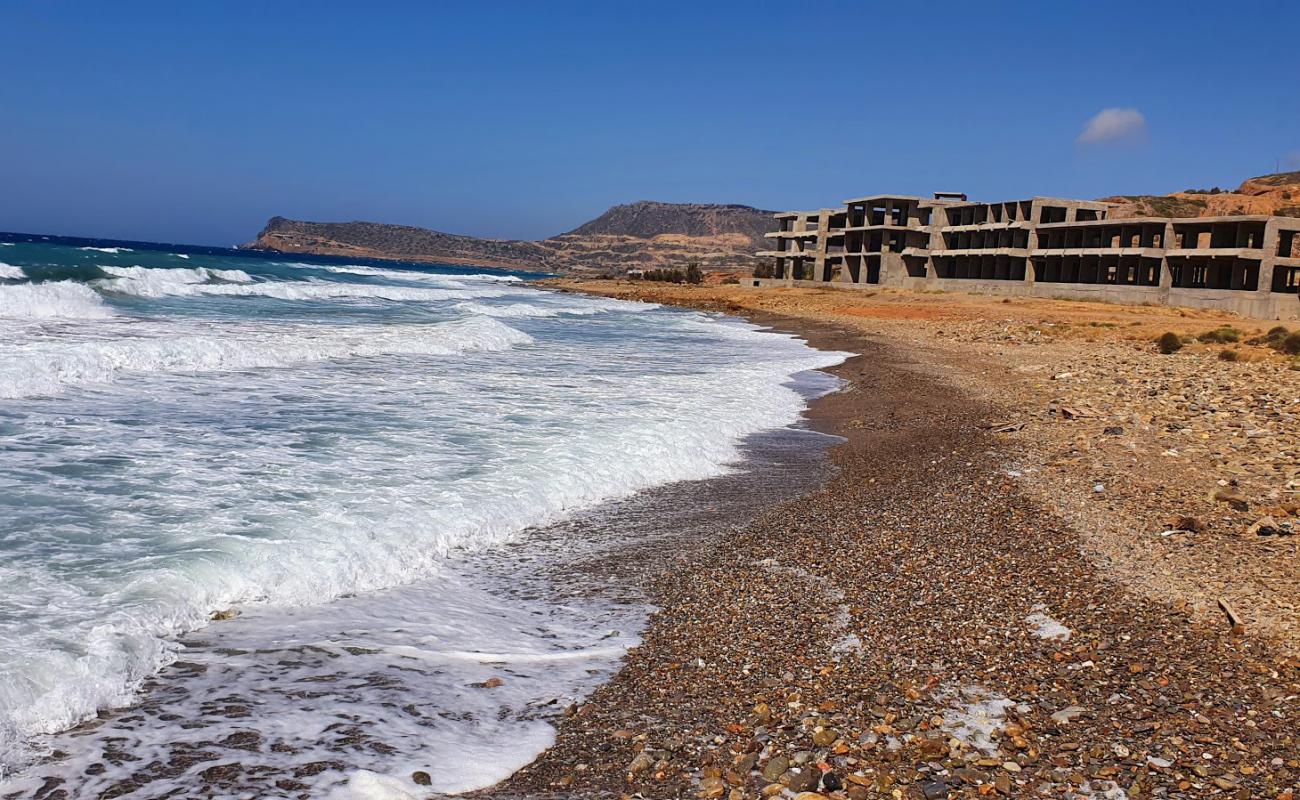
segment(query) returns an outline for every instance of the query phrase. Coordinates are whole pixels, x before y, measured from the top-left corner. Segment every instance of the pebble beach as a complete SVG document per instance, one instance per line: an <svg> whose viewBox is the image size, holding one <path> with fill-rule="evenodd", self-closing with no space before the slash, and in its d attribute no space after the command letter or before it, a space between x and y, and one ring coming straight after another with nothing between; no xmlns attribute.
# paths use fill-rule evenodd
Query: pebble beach
<svg viewBox="0 0 1300 800"><path fill-rule="evenodd" d="M1296 371L1263 357L1235 363L1193 350L1174 359L1153 352L1147 330L1223 324L1172 310L1134 310L1135 318L1092 331L1079 321L1129 313L1079 304L1008 308L991 299L864 298L833 291L746 292L733 286L673 287L603 282L561 288L724 311L804 337L815 347L860 354L829 371L845 383L811 407L810 425L841 437L820 487L781 502L644 579L657 614L614 678L565 713L553 748L484 797L929 798L996 796L1083 798L1193 797L1292 798L1300 778L1300 678L1293 603L1298 563L1294 536ZM1244 405L1224 420L1227 397ZM1052 320L1074 331L1053 336Z"/></svg>

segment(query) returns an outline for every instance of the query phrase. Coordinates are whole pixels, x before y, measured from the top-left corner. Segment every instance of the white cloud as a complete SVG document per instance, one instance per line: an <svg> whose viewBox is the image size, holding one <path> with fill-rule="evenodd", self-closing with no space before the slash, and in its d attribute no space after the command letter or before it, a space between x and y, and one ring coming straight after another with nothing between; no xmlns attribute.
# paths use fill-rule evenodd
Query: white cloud
<svg viewBox="0 0 1300 800"><path fill-rule="evenodd" d="M1081 144L1097 144L1140 141L1146 137L1146 120L1142 113L1132 108L1106 108L1090 119L1076 141Z"/></svg>

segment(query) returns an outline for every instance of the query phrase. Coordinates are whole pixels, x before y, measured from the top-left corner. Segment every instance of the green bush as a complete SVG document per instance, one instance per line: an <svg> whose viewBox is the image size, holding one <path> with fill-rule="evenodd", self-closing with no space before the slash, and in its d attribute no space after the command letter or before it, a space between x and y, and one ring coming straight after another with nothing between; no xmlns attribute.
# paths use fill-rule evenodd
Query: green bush
<svg viewBox="0 0 1300 800"><path fill-rule="evenodd" d="M1241 331L1233 327L1225 325L1213 330L1204 332L1195 338L1202 343L1236 343L1240 341L1241 337Z"/></svg>
<svg viewBox="0 0 1300 800"><path fill-rule="evenodd" d="M650 281L670 282L678 284L682 283L686 280L685 276L681 270L669 269L654 269L644 271L641 277L643 280Z"/></svg>
<svg viewBox="0 0 1300 800"><path fill-rule="evenodd" d="M1183 345L1182 339L1178 334L1171 332L1166 332L1157 339L1157 344L1159 352L1163 354L1172 354L1182 349Z"/></svg>
<svg viewBox="0 0 1300 800"><path fill-rule="evenodd" d="M722 279L721 283L725 285L739 284L740 282L739 278L735 276L728 276Z"/></svg>
<svg viewBox="0 0 1300 800"><path fill-rule="evenodd" d="M697 262L690 262L686 269L684 278L686 283L697 285L703 283L703 274Z"/></svg>
<svg viewBox="0 0 1300 800"><path fill-rule="evenodd" d="M1282 353L1293 356L1300 355L1300 331L1288 334L1285 338L1280 340L1278 348Z"/></svg>

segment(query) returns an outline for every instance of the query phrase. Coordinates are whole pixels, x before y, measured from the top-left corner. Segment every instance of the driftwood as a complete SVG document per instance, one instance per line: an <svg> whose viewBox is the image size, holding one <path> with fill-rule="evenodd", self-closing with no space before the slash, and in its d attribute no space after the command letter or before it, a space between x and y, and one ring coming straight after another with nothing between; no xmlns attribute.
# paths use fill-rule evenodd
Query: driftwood
<svg viewBox="0 0 1300 800"><path fill-rule="evenodd" d="M1225 614L1231 626L1232 633L1237 635L1244 634L1245 630L1245 626L1240 617L1227 599L1220 597L1217 601L1218 605Z"/></svg>

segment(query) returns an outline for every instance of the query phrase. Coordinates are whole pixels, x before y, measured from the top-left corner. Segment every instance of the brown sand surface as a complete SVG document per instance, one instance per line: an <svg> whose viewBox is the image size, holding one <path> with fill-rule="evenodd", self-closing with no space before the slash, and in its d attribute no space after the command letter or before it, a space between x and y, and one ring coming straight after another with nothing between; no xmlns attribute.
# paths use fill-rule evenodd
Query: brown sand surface
<svg viewBox="0 0 1300 800"><path fill-rule="evenodd" d="M1172 357L1156 354L1150 339L1163 330L1194 334L1230 322L1249 335L1268 327L1209 313L1066 302L824 290L766 290L595 282L562 288L739 313L805 336L815 346L862 353L834 370L848 385L813 405L815 424L847 437L831 454L834 470L823 487L782 503L654 578L650 595L661 609L619 673L562 721L556 746L487 796L790 797L935 797L992 795L1062 797L1290 797L1300 779L1300 671L1297 667L1297 539L1295 529L1298 373L1269 349L1239 344L1240 361L1220 361L1221 346L1192 345ZM1240 618L1230 628L1219 601ZM1252 525L1271 516L1266 535Z"/></svg>

